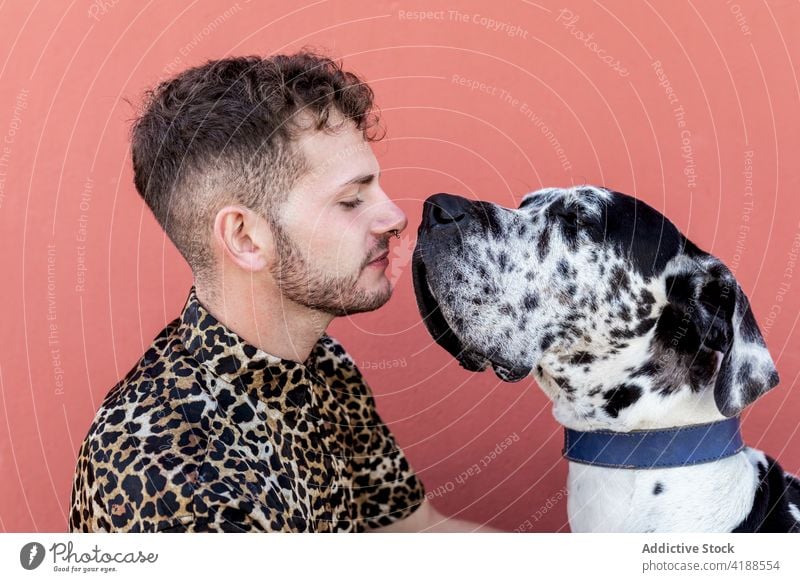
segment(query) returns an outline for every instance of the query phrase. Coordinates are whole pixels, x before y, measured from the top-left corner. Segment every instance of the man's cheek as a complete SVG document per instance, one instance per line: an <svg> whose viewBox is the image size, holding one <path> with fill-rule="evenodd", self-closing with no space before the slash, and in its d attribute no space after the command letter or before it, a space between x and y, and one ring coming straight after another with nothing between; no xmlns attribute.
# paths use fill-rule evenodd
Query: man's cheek
<svg viewBox="0 0 800 582"><path fill-rule="evenodd" d="M359 269L362 258L361 256L355 257L353 252L348 250L343 244L337 246L328 242L328 244L322 246L315 262L318 269L326 273L332 274L339 277L346 276L352 276Z"/></svg>

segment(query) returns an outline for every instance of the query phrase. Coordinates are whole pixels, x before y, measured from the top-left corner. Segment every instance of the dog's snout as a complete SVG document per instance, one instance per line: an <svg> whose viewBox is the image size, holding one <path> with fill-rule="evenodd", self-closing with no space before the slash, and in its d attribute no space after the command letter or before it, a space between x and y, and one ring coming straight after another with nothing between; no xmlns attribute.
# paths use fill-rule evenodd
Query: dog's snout
<svg viewBox="0 0 800 582"><path fill-rule="evenodd" d="M446 225L456 223L464 219L471 204L469 200L459 196L444 193L441 193L430 196L426 201L424 207L424 218L429 226Z"/></svg>

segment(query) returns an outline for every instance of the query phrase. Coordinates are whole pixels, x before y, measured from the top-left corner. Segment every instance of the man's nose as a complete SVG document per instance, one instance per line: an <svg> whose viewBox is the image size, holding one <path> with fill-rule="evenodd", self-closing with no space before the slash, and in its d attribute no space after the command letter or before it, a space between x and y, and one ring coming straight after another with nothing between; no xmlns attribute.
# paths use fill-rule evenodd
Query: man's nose
<svg viewBox="0 0 800 582"><path fill-rule="evenodd" d="M439 193L429 197L424 203L423 214L423 224L429 227L448 225L457 223L465 218L472 203L463 197L445 193Z"/></svg>
<svg viewBox="0 0 800 582"><path fill-rule="evenodd" d="M393 231L402 232L408 226L408 219L404 211L398 206L386 198L389 203L389 207L382 206L380 219L376 221L373 227L376 234L392 233Z"/></svg>

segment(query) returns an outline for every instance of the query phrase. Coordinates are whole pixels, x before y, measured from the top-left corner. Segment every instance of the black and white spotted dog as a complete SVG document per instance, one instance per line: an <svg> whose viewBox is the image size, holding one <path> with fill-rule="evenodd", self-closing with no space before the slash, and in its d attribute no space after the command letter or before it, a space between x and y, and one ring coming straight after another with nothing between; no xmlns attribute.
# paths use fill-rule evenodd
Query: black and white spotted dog
<svg viewBox="0 0 800 582"><path fill-rule="evenodd" d="M568 512L572 531L719 531L800 531L800 482L760 451L735 444L733 436L719 439L744 408L778 383L778 375L745 295L729 269L718 259L699 249L659 212L627 195L595 187L539 190L526 196L517 210L446 194L433 195L425 203L413 265L415 289L419 306L431 335L468 370L479 371L491 366L501 380L513 382L532 375L553 402L554 416L574 437L634 439L626 455L640 462L569 461ZM675 454L692 460L661 464L659 458ZM658 455L644 449L651 436L660 447ZM619 452L619 446L601 446L591 454L600 453ZM713 431L718 440L709 444L696 437Z"/></svg>

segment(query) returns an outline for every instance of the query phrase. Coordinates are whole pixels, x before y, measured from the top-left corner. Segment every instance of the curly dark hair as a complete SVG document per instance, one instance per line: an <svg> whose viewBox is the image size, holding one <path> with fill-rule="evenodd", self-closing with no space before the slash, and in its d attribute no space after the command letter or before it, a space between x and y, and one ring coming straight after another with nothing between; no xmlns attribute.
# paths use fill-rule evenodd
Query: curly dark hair
<svg viewBox="0 0 800 582"><path fill-rule="evenodd" d="M275 208L284 200L292 186L309 169L295 142L300 132L311 130L335 131L340 126L332 123L334 110L353 123L368 142L381 138L373 130L379 127L371 88L353 73L342 70L341 64L323 55L305 49L292 55L252 56L216 60L184 71L147 92L142 112L132 126L131 144L135 186L169 237L189 264L196 279L202 280L213 276L215 267L210 238L214 216L224 204L239 203L273 218Z"/></svg>

